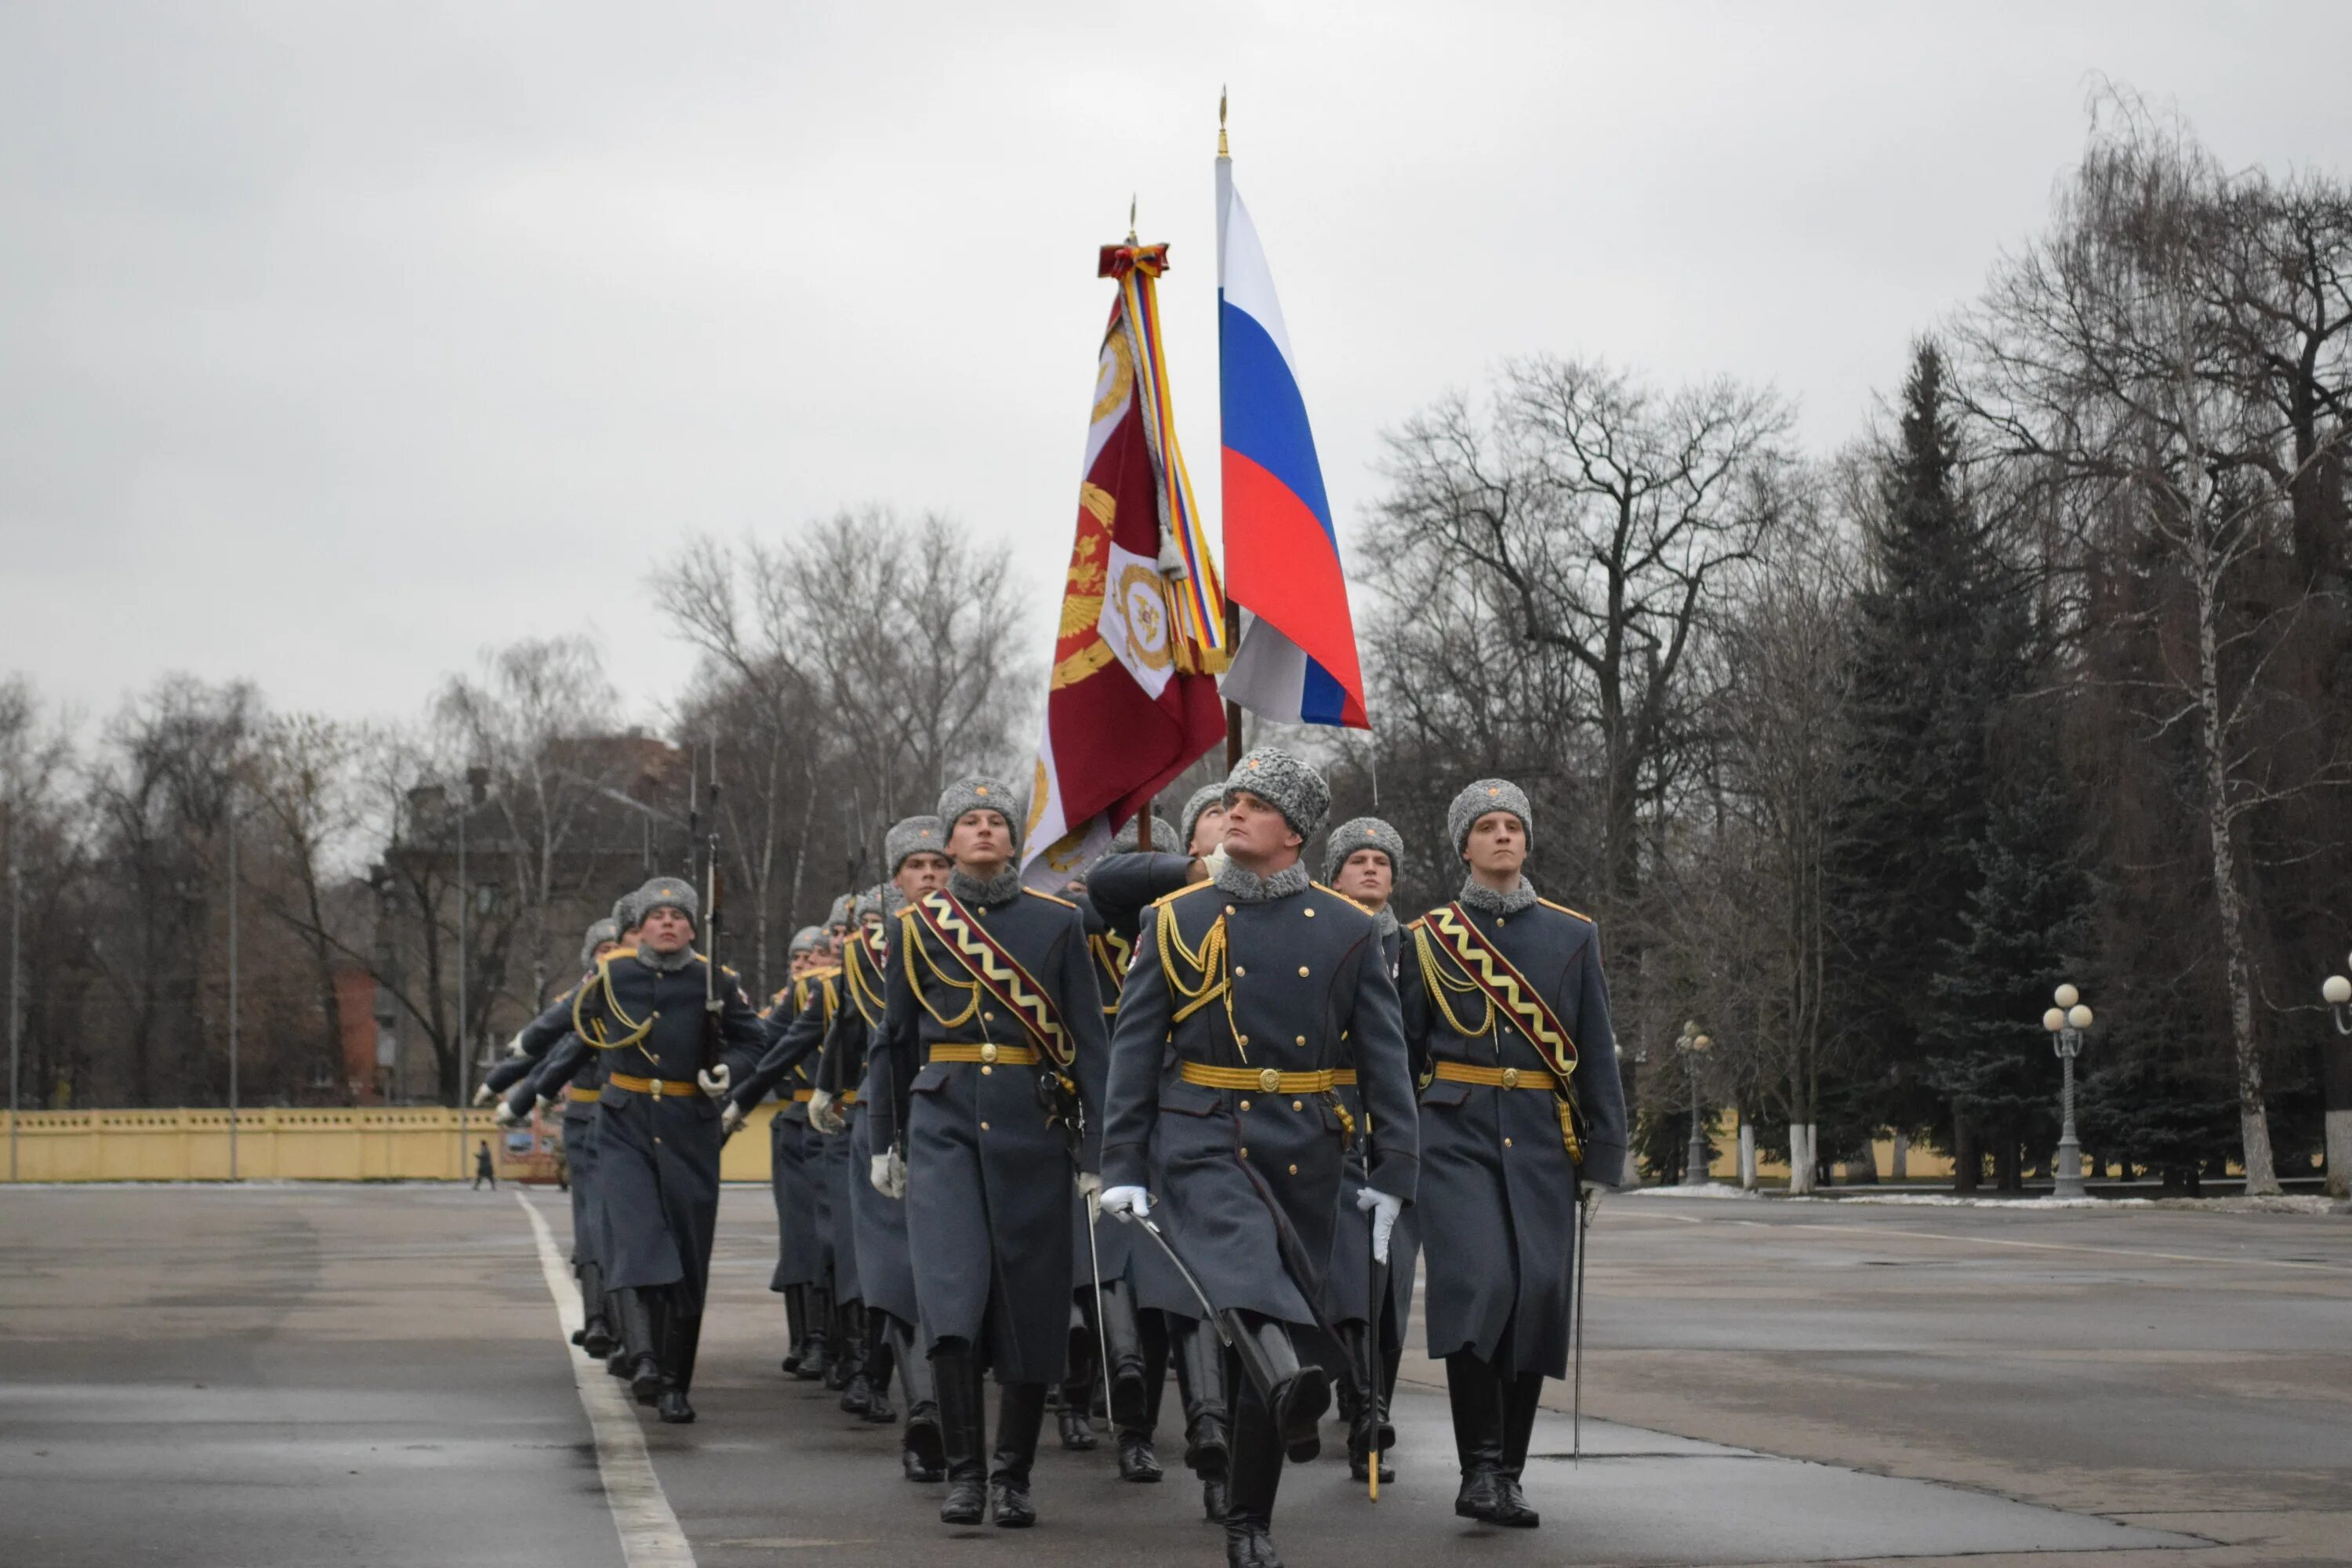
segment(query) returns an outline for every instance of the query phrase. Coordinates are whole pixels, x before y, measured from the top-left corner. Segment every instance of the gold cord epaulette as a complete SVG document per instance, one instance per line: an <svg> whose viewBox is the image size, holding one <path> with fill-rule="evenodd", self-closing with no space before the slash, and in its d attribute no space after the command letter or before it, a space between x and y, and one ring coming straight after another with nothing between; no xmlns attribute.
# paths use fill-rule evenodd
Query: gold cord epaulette
<svg viewBox="0 0 2352 1568"><path fill-rule="evenodd" d="M1066 908L1075 910L1078 907L1073 900L1029 888L1024 888L1021 890L1028 896L1037 898Z"/></svg>
<svg viewBox="0 0 2352 1568"><path fill-rule="evenodd" d="M572 1013L573 1030L586 1043L598 1049L609 1050L640 1047L659 1016L657 1011L642 1023L629 1018L614 995L610 977L610 964L617 958L635 955L634 948L611 952L599 960L596 987L582 986L574 1000ZM621 1038L610 1038L602 1020L583 1020L583 1008L593 994L602 994L605 1008L626 1032Z"/></svg>
<svg viewBox="0 0 2352 1568"><path fill-rule="evenodd" d="M1455 980L1438 961L1436 943L1424 917L1407 928L1412 931L1417 962L1432 1002L1449 1028L1460 1037L1470 1038L1488 1034L1495 1026L1496 1009L1492 1002L1467 976ZM1481 1021L1475 1026L1465 1026L1454 1012L1445 994L1449 992L1458 995L1477 994L1482 1007Z"/></svg>
<svg viewBox="0 0 2352 1568"><path fill-rule="evenodd" d="M950 1018L930 1004L926 988L912 967L915 959L910 956L908 978L919 1005L945 1029L960 1027L979 1014L982 987L978 981L959 981L942 972L921 939L920 925L912 908L900 913L902 951L919 956L923 970L940 984L966 996L966 1005L962 1011Z"/></svg>
<svg viewBox="0 0 2352 1568"><path fill-rule="evenodd" d="M1310 887L1341 900L1349 906L1369 916L1373 912L1358 900L1321 882L1310 881Z"/></svg>
<svg viewBox="0 0 2352 1568"><path fill-rule="evenodd" d="M1213 889L1214 883L1206 880L1192 882L1154 899L1146 908L1158 909L1189 894Z"/></svg>
<svg viewBox="0 0 2352 1568"><path fill-rule="evenodd" d="M1593 918L1582 912L1549 900L1538 897L1537 902L1546 908L1570 915L1589 924L1597 924Z"/></svg>

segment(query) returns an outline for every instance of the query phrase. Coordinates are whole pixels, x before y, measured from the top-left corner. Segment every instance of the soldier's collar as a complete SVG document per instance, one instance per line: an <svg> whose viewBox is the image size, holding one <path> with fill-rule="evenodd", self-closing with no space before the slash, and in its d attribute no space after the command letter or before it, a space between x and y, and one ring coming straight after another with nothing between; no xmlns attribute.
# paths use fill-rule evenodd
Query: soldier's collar
<svg viewBox="0 0 2352 1568"><path fill-rule="evenodd" d="M1376 928L1380 936L1386 937L1397 933L1401 928L1401 923L1395 914L1392 902L1384 906L1375 914Z"/></svg>
<svg viewBox="0 0 2352 1568"><path fill-rule="evenodd" d="M983 880L971 878L959 868L950 870L948 889L958 900L968 905L994 906L1009 902L1021 895L1023 884L1019 866L1010 864L995 877Z"/></svg>
<svg viewBox="0 0 2352 1568"><path fill-rule="evenodd" d="M1306 892L1311 883L1304 863L1297 861L1268 878L1262 878L1227 858L1214 880L1217 889L1240 902L1265 902Z"/></svg>
<svg viewBox="0 0 2352 1568"><path fill-rule="evenodd" d="M665 954L657 952L649 946L641 945L634 951L639 963L658 973L672 973L688 968L695 960L697 955L692 944L688 943L670 953Z"/></svg>
<svg viewBox="0 0 2352 1568"><path fill-rule="evenodd" d="M1477 881L1475 877L1466 877L1456 900L1466 908L1498 916L1518 913L1534 906L1538 901L1537 892L1523 873L1517 884L1507 892L1498 892Z"/></svg>

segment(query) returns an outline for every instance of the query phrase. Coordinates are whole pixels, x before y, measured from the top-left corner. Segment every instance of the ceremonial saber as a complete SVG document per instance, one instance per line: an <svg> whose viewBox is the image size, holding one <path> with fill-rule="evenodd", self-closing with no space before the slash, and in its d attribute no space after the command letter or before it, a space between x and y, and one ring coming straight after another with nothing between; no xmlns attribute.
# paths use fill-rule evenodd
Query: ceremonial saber
<svg viewBox="0 0 2352 1568"><path fill-rule="evenodd" d="M1370 1501L1376 1504L1380 1500L1381 1426L1384 1413L1381 1404L1380 1337L1382 1263L1379 1254L1376 1211L1368 1228L1369 1271L1368 1281L1366 1353L1366 1401L1370 1410L1368 1493ZM1370 1170L1370 1142L1373 1125L1369 1094L1362 1098L1367 1187Z"/></svg>
<svg viewBox="0 0 2352 1568"><path fill-rule="evenodd" d="M1589 1247L1590 1225L1594 1205L1593 1197L1589 1194L1580 1205L1572 1330L1574 1346L1572 1409L1572 1464L1580 1468L1581 1370L1585 1334L1584 1315L1586 1262Z"/></svg>
<svg viewBox="0 0 2352 1568"><path fill-rule="evenodd" d="M1140 1225L1158 1245L1182 1279L1202 1309L1202 1320L1216 1334L1222 1344L1228 1348L1233 1346L1233 1338L1193 1273L1177 1252L1170 1239L1148 1215L1130 1213L1121 1216Z"/></svg>
<svg viewBox="0 0 2352 1568"><path fill-rule="evenodd" d="M1105 1394L1106 1419L1116 1428L1117 1418L1113 1406L1113 1394L1108 1362L1107 1325L1098 1246L1095 1230L1100 1213L1097 1197L1090 1194L1082 1198L1087 1210L1087 1232L1091 1270L1096 1299L1100 1374Z"/></svg>

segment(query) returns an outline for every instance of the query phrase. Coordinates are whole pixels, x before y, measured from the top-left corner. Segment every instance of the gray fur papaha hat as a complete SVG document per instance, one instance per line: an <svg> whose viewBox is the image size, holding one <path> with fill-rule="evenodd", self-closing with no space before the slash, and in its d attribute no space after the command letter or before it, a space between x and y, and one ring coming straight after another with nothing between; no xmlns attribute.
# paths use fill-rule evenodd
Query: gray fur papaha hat
<svg viewBox="0 0 2352 1568"><path fill-rule="evenodd" d="M1448 836L1458 856L1465 853L1469 832L1478 818L1491 812L1505 811L1517 816L1526 832L1530 851L1533 838L1532 809L1527 795L1517 784L1506 780L1490 778L1473 782L1457 794L1447 810Z"/></svg>
<svg viewBox="0 0 2352 1568"><path fill-rule="evenodd" d="M1199 818L1211 807L1222 808L1225 784L1220 782L1202 786L1189 797L1182 810L1180 826L1181 837L1177 847L1180 852L1188 853Z"/></svg>
<svg viewBox="0 0 2352 1568"><path fill-rule="evenodd" d="M625 931L636 923L634 903L635 891L619 896L614 901L610 917L617 931Z"/></svg>
<svg viewBox="0 0 2352 1568"><path fill-rule="evenodd" d="M1254 748L1240 758L1223 785L1221 799L1229 806L1238 794L1246 791L1276 807L1301 838L1311 838L1327 819L1330 803L1329 788L1319 773L1301 759L1278 746L1265 745Z"/></svg>
<svg viewBox="0 0 2352 1568"><path fill-rule="evenodd" d="M1328 882L1335 878L1339 870L1357 850L1368 848L1379 849L1388 857L1392 875L1402 877L1403 867L1403 847L1401 834L1391 825L1377 817L1362 816L1349 820L1333 829L1325 851L1323 879Z"/></svg>
<svg viewBox="0 0 2352 1568"><path fill-rule="evenodd" d="M908 858L916 853L924 852L944 854L945 830L940 818L933 816L917 816L903 819L891 827L886 837L886 866L888 875L895 877Z"/></svg>
<svg viewBox="0 0 2352 1568"><path fill-rule="evenodd" d="M859 892L854 902L852 911L853 923L862 924L868 917L882 918L887 913L885 895L886 884L879 884Z"/></svg>
<svg viewBox="0 0 2352 1568"><path fill-rule="evenodd" d="M1015 848L1019 847L1024 816L1023 805L1013 787L1002 780L984 776L972 776L951 783L940 795L936 811L943 836L951 833L960 817L971 811L984 808L997 812L1008 825Z"/></svg>
<svg viewBox="0 0 2352 1568"><path fill-rule="evenodd" d="M645 884L630 896L631 924L640 924L656 910L666 907L677 909L692 922L699 924L698 895L691 882L680 878L656 878Z"/></svg>
<svg viewBox="0 0 2352 1568"><path fill-rule="evenodd" d="M788 948L788 956L796 956L814 950L823 945L824 941L824 933L819 927L807 926L799 929L792 937Z"/></svg>
<svg viewBox="0 0 2352 1568"><path fill-rule="evenodd" d="M856 896L851 893L844 893L835 899L829 908L824 922L825 928L845 927L852 923L852 909Z"/></svg>
<svg viewBox="0 0 2352 1568"><path fill-rule="evenodd" d="M616 942L620 928L616 921L608 918L595 921L588 927L584 935L581 956L581 967L584 971L593 966L595 962L595 950L601 943Z"/></svg>
<svg viewBox="0 0 2352 1568"><path fill-rule="evenodd" d="M1175 828L1155 812L1152 816L1152 850L1156 853L1184 852L1184 843L1177 838ZM1131 852L1139 848L1141 813L1118 829L1114 837L1110 852Z"/></svg>

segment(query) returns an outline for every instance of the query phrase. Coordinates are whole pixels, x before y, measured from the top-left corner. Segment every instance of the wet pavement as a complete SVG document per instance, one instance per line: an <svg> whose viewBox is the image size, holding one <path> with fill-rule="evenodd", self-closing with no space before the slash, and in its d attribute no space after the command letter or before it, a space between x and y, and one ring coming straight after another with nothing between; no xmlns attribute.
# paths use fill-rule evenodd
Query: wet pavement
<svg viewBox="0 0 2352 1568"><path fill-rule="evenodd" d="M1582 1460L1575 1461L1564 1387L1538 1433L1528 1487L1546 1522L1536 1533L1488 1531L1454 1519L1450 1431L1436 1368L1410 1357L1399 1402L1399 1480L1370 1504L1336 1453L1286 1475L1276 1538L1292 1568L1422 1568L1432 1552L1510 1563L1866 1562L2136 1565L2352 1562L2352 1222L2336 1216L1911 1208L1635 1197L1604 1208L1593 1238ZM1040 1455L1034 1531L947 1531L935 1522L936 1491L898 1479L893 1434L842 1415L821 1388L781 1376L782 1307L765 1289L774 1231L764 1189L728 1190L693 1427L646 1420L562 1340L562 1270L547 1259L567 1220L560 1194L531 1194L542 1227L509 1192L321 1186L0 1189L0 1563L14 1568L152 1563L179 1564L865 1564L953 1558L1075 1563L1220 1563L1220 1539L1181 1467L1158 1487L1118 1482L1108 1452ZM1172 1391L1162 1426L1172 1460L1178 1423Z"/></svg>

